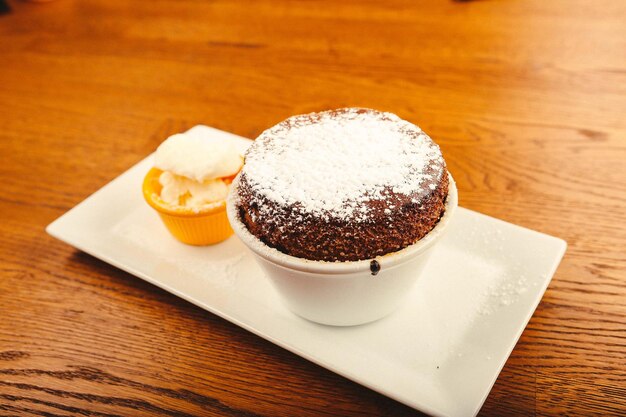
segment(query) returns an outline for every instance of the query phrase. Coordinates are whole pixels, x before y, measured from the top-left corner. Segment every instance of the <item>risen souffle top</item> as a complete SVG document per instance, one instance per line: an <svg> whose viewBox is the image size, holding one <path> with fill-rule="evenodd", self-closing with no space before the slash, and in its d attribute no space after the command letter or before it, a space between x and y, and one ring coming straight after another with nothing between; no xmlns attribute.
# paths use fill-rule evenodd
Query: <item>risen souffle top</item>
<svg viewBox="0 0 626 417"><path fill-rule="evenodd" d="M291 255L305 259L331 261L352 261L369 259L405 248L422 238L436 225L443 213L448 189L448 174L440 149L420 128L390 113L358 108L347 108L323 112L294 116L263 132L247 151L243 168L233 188L241 219L249 231L269 246Z"/></svg>

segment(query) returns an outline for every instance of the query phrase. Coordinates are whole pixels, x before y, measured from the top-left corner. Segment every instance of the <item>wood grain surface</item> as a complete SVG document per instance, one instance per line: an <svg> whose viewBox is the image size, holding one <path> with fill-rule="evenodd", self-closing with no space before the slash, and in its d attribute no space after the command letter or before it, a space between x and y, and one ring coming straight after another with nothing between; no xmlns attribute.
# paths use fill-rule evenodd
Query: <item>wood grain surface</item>
<svg viewBox="0 0 626 417"><path fill-rule="evenodd" d="M251 138L291 114L347 106L364 106L391 111L420 125L439 143L458 184L462 206L565 239L569 249L543 299L481 410L482 415L626 415L626 2L617 0L494 0L474 1L426 0L410 2L190 1L59 0L43 4L12 0L11 12L0 15L0 271L0 415L82 416L411 416L419 413L315 365L148 284L47 236L43 227L155 149L166 136L201 123Z"/></svg>

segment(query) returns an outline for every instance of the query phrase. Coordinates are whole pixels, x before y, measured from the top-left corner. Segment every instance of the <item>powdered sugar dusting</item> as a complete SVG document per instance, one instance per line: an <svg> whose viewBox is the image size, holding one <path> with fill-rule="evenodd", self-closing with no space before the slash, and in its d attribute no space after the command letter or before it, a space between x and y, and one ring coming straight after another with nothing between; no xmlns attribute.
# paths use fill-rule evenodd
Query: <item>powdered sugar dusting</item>
<svg viewBox="0 0 626 417"><path fill-rule="evenodd" d="M435 188L432 182L440 179L445 167L439 147L418 127L392 114L362 109L340 109L342 110L295 116L263 132L247 152L242 174L254 192L282 206L292 206L305 213L312 213L321 218L362 221L367 218L369 208L362 203L373 200L383 200L390 192L401 195L419 196Z"/></svg>

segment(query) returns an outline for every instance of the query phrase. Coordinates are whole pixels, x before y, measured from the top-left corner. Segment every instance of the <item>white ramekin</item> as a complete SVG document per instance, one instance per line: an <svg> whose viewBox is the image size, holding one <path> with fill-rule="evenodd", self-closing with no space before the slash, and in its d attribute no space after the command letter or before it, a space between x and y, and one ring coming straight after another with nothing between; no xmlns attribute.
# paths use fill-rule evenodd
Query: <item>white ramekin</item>
<svg viewBox="0 0 626 417"><path fill-rule="evenodd" d="M444 214L433 230L416 243L401 250L374 258L381 265L378 274L373 275L370 269L372 260L333 262L309 260L288 255L268 246L250 232L240 220L236 207L238 178L233 182L227 202L227 214L234 232L249 249L256 255L256 259L290 310L294 313L308 320L328 325L345 326L362 324L377 320L393 312L406 297L426 264L431 252L446 230L458 204L457 188L453 179L449 175L449 188Z"/></svg>

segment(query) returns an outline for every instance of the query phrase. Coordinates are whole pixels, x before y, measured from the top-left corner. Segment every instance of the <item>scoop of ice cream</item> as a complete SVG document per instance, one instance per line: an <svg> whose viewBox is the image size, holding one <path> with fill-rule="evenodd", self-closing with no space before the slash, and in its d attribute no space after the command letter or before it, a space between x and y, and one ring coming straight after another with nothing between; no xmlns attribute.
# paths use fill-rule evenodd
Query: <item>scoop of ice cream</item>
<svg viewBox="0 0 626 417"><path fill-rule="evenodd" d="M167 172L199 182L230 176L238 172L242 164L242 160L239 153L232 143L218 137L181 134L175 134L164 141L158 148L155 154L155 167Z"/></svg>
<svg viewBox="0 0 626 417"><path fill-rule="evenodd" d="M169 204L193 208L198 208L202 206L224 200L227 196L229 190L227 185L222 179L211 179L200 182L165 171L159 176L159 181L162 186L160 197L165 202Z"/></svg>
<svg viewBox="0 0 626 417"><path fill-rule="evenodd" d="M168 204L198 209L203 206L224 200L228 193L228 182L222 179L232 176L240 170L242 163L242 159L239 153L232 143L222 138L209 135L176 134L165 140L158 148L155 154L155 167L163 171L159 179L162 189L160 195L161 199Z"/></svg>

